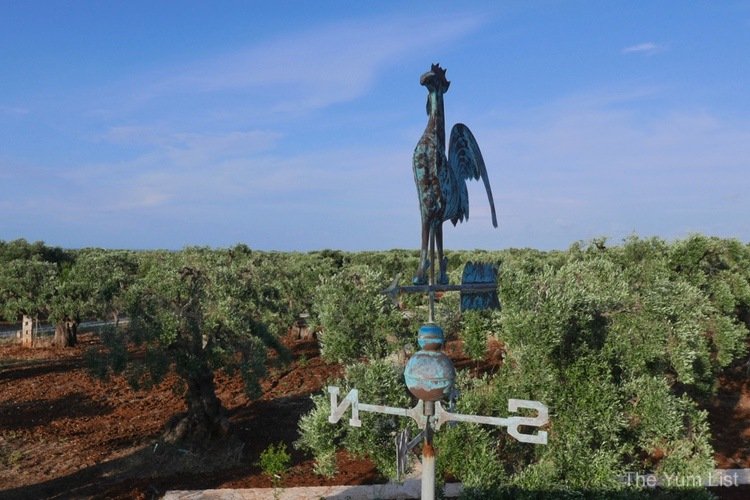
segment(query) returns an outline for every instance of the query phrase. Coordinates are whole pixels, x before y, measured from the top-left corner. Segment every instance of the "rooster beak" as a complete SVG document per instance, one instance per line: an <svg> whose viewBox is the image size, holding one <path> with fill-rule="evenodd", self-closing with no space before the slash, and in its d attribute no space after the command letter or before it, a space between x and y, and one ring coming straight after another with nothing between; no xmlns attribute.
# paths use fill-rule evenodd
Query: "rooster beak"
<svg viewBox="0 0 750 500"><path fill-rule="evenodd" d="M424 86L426 85L428 80L433 77L434 77L434 72L430 71L429 71L425 73L420 77L420 84Z"/></svg>

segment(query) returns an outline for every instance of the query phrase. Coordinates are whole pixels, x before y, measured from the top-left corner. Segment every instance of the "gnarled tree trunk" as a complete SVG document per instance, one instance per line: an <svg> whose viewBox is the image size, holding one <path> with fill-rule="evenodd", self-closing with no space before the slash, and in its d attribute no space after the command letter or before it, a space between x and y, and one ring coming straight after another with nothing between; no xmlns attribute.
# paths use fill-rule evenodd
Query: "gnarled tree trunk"
<svg viewBox="0 0 750 500"><path fill-rule="evenodd" d="M72 347L76 345L77 341L77 333L78 321L68 318L66 318L61 321L57 322L55 326L55 336L54 334L53 344L58 347Z"/></svg>
<svg viewBox="0 0 750 500"><path fill-rule="evenodd" d="M230 426L221 403L215 393L214 375L208 359L206 339L203 334L203 313L201 299L206 281L201 272L195 269L186 267L180 270L182 280L190 286L189 300L181 307L182 323L182 339L176 343L183 346L186 357L177 363L178 374L187 382L187 390L185 396L187 407L187 413L177 416L170 424L164 436L165 441L172 442L184 440L196 442L205 442L216 437L222 437L229 434Z"/></svg>
<svg viewBox="0 0 750 500"><path fill-rule="evenodd" d="M230 425L221 402L216 395L213 374L208 366L204 366L187 376L188 385L185 397L188 408L187 412L177 416L170 422L164 435L165 440L172 443L183 440L198 441L203 441L228 435L230 431Z"/></svg>

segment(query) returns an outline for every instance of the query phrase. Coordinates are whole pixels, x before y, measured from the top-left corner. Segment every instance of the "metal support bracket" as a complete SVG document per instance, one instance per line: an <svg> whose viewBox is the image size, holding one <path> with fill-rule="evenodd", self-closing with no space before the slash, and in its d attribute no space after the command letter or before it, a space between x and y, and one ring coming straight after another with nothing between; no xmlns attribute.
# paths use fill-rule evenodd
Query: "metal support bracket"
<svg viewBox="0 0 750 500"><path fill-rule="evenodd" d="M398 481L406 472L408 461L407 459L409 450L410 451L421 443L425 435L424 431L419 432L413 439L410 439L410 433L408 429L405 429L395 437L396 450L397 468L396 472Z"/></svg>

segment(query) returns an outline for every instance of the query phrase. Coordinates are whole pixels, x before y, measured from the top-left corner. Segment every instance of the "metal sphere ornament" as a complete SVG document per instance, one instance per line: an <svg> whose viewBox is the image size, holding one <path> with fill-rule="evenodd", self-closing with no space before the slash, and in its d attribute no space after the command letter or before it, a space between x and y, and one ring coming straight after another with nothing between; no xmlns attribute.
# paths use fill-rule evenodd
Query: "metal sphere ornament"
<svg viewBox="0 0 750 500"><path fill-rule="evenodd" d="M418 399L429 402L434 402L447 398L452 389L455 378L455 369L450 359L441 350L444 343L444 332L437 324L429 323L419 328L418 343L422 350L418 351L409 359L404 372L405 382L410 392Z"/></svg>

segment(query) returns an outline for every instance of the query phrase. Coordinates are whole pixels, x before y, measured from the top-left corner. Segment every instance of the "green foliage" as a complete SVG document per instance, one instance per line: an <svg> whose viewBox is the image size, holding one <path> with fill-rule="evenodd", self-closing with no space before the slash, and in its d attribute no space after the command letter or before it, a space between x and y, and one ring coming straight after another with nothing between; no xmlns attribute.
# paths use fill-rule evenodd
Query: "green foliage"
<svg viewBox="0 0 750 500"><path fill-rule="evenodd" d="M546 253L530 250L512 250L469 257L474 260L490 260L500 263L501 312L463 314L458 332L472 358L481 358L488 331L500 338L507 347L506 363L495 375L474 380L461 372L456 383L461 394L457 410L461 413L506 416L508 398L537 399L548 405L551 415L548 446L531 446L515 441L502 430L467 424L445 427L435 435L439 469L465 483L467 498L513 498L548 493L555 497L600 497L635 498L643 492L624 489L618 478L628 472L652 472L663 475L698 476L712 469L712 453L706 415L699 407L715 390L717 374L746 355L750 317L750 248L735 241L696 236L670 244L658 239L629 238L622 246L607 246L605 239L574 245L567 251ZM319 436L317 449L332 457L337 445L363 453L378 449L377 436L352 443L353 438L367 433L368 425L356 430L326 425L328 399L320 395L314 411L304 419L303 441ZM356 294L375 292L349 287L337 304L357 300ZM702 491L660 492L666 498L686 494L701 497ZM450 255L452 269L460 267L464 254ZM382 469L386 474L393 459L386 452ZM346 388L364 386L363 382L342 381ZM440 321L456 321L448 312ZM342 335L342 343L359 341ZM360 348L351 350L357 355L367 354ZM421 304L411 304L419 316Z"/></svg>
<svg viewBox="0 0 750 500"><path fill-rule="evenodd" d="M369 457L373 461L380 472L387 477L395 477L395 465L393 445L395 435L408 426L414 432L415 428L413 421L395 416L372 413L360 413L361 427L349 427L346 416L335 425L327 422L330 411L330 401L327 393L312 396L314 407L309 413L302 417L299 423L300 437L295 446L312 454L316 461L316 472L330 476L336 472L335 451L340 445L356 455ZM403 382L403 371L384 360L375 360L368 363L361 363L348 366L344 378L333 383L340 388L341 399L353 388L359 389L360 400L370 403L400 407L411 406L411 401Z"/></svg>
<svg viewBox="0 0 750 500"><path fill-rule="evenodd" d="M143 262L143 277L131 286L128 292L131 340L147 343L145 360L131 362L133 373L130 379L138 385L158 383L165 374L168 363L174 363L178 373L187 380L205 371L223 368L231 372L238 371L243 375L248 393L253 396L259 393L258 379L263 375L266 349L270 347L282 351L276 336L266 325L277 319L276 292L271 283L263 279L263 274L251 257L240 257L235 253L193 248L177 253L159 255Z"/></svg>
<svg viewBox="0 0 750 500"><path fill-rule="evenodd" d="M710 303L708 333L711 338L712 354L716 355L719 367L725 367L734 359L745 354L747 347L745 340L747 328L750 328L750 247L735 240L724 240L695 235L683 241L676 242L670 250L669 263L673 273L700 290Z"/></svg>
<svg viewBox="0 0 750 500"><path fill-rule="evenodd" d="M0 316L9 321L18 321L23 314L39 319L50 319L55 320L62 316L59 305L64 299L67 292L62 285L74 259L74 255L57 247L49 247L40 242L30 244L22 239L9 242L0 242Z"/></svg>
<svg viewBox="0 0 750 500"><path fill-rule="evenodd" d="M741 354L749 332L736 318L742 294L730 293L733 307L717 306L719 298L726 303L728 294L711 293L704 276L717 266L692 266L685 276L685 256L680 270L674 265L674 248L660 241L631 239L620 247L607 248L601 242L588 247L574 246L562 259L551 255L548 264L535 253L504 261L501 282L503 310L498 314L502 337L507 347L507 363L492 381L490 395L484 396L484 408L502 413L502 402L513 396L543 400L552 410L549 444L530 453L513 453L523 461L503 459L506 470L516 470L509 483L528 489L617 490L616 478L625 472L649 470L661 474L701 474L712 468L712 456L705 413L697 409L695 397L704 398L712 393L717 372ZM733 290L742 291L749 275L738 267L733 272ZM741 254L734 242L724 242L725 246ZM717 255L727 251L711 247Z"/></svg>
<svg viewBox="0 0 750 500"><path fill-rule="evenodd" d="M214 387L214 372L223 369L228 373L241 375L248 395L253 398L260 394L260 379L266 372L266 356L268 349L276 350L283 361L288 354L277 338L291 322L287 301L283 300L282 290L274 281L277 259L256 254L248 249L241 247L216 251L203 248L189 248L179 252L151 252L140 256L139 276L125 288L124 302L129 320L127 335L103 336L103 347L87 353L90 370L100 376L123 370L130 384L137 389L147 389L161 382L172 368L180 378L174 389L183 394L189 411L183 425L174 425L164 437L171 441L186 439L201 440L226 433L229 426ZM143 355L124 361L128 352L124 345L130 342L142 346Z"/></svg>
<svg viewBox="0 0 750 500"><path fill-rule="evenodd" d="M472 311L465 311L462 315L462 327L459 332L459 336L464 343L464 351L471 359L478 360L483 359L487 351L487 340L492 331L492 315L490 311Z"/></svg>
<svg viewBox="0 0 750 500"><path fill-rule="evenodd" d="M330 414L330 400L327 393L312 395L313 410L302 416L298 423L300 437L295 443L295 448L310 452L315 458L314 472L325 477L333 477L337 472L337 467L335 454L345 430L344 425L333 425L329 423L328 418Z"/></svg>
<svg viewBox="0 0 750 500"><path fill-rule="evenodd" d="M551 402L556 410L552 436L544 457L555 465L546 468L544 481L552 481L576 489L596 487L615 488L623 443L619 439L625 423L617 388L613 382L606 363L593 354L573 361L561 371L562 384L558 387L559 392Z"/></svg>
<svg viewBox="0 0 750 500"><path fill-rule="evenodd" d="M435 436L435 445L438 451L436 469L444 475L449 474L455 477L461 478L464 488L472 490L476 493L490 491L499 487L509 479L499 455L499 441L492 430L486 426L481 426L477 424L461 424L442 428Z"/></svg>
<svg viewBox="0 0 750 500"><path fill-rule="evenodd" d="M34 257L30 259L18 259L7 261L0 266L0 315L10 321L18 321L22 315L45 318L49 315L50 307L55 291L55 286L59 272L56 264Z"/></svg>
<svg viewBox="0 0 750 500"><path fill-rule="evenodd" d="M750 245L696 235L677 242L631 237L619 246L608 246L605 239L573 244L567 251L448 252L451 281L459 283L462 264L469 260L498 263L502 311L459 314L457 294L444 294L438 304L437 319L448 335L460 335L471 358L482 358L488 333L497 336L507 348L505 365L491 377L474 378L459 373L459 413L506 416L508 398L537 399L550 406L549 445L535 446L516 442L502 429L465 424L444 427L436 435L439 468L467 485L466 498L526 498L546 492L557 498L609 496L628 499L643 492L624 489L615 479L629 471L698 476L713 467L707 414L700 409L716 389L717 376L728 366L746 361L750 318ZM412 406L399 369L380 359L414 340L419 322L426 317L426 300L418 295L402 296L397 308L381 292L397 273L409 279L417 266L417 252L400 250L352 254L330 250L308 253L255 252L242 244L227 250L193 248L178 252L114 252L92 249L70 252L20 240L0 245L0 314L12 321L24 313L45 318L118 316L123 310L132 318L127 337L113 330L102 333L102 347L86 353L91 371L101 376L122 372L139 388L159 382L172 366L182 377L185 391L199 378L219 369L240 373L250 394L257 394L268 348L283 350L276 340L303 311L312 313L311 320L320 328L323 357L350 364L340 385L342 396L356 386L364 402L403 407ZM372 458L384 476L394 475L393 435L413 421L399 417L362 413L362 428L328 424L329 394L313 395L313 410L301 419L298 447L315 455L317 473L334 474L336 450L341 447ZM145 344L142 359L127 360L127 341Z"/></svg>
<svg viewBox="0 0 750 500"><path fill-rule="evenodd" d="M383 357L393 350L403 346L404 342L412 341L415 328L381 291L387 287L389 280L384 274L365 265L354 265L344 268L333 276L322 278L320 285L316 289L313 309L322 330L320 336L321 354L327 361L334 362L347 363L365 356L373 359Z"/></svg>
<svg viewBox="0 0 750 500"><path fill-rule="evenodd" d="M368 413L364 413L359 416L362 421L362 428L348 427L343 442L347 449L359 456L369 456L381 472L388 477L395 477L395 467L392 444L396 435L408 425L414 431L413 423L397 416ZM384 361L372 361L367 364L357 364L347 367L345 380L341 388L347 392L353 388L357 388L363 401L398 407L410 406L411 400L404 386L402 369Z"/></svg>
<svg viewBox="0 0 750 500"><path fill-rule="evenodd" d="M90 375L97 378L103 379L107 379L111 373L118 374L122 373L127 367L128 357L126 338L113 327L107 327L101 331L100 338L102 343L102 347L89 347L84 353L84 363Z"/></svg>
<svg viewBox="0 0 750 500"><path fill-rule="evenodd" d="M136 279L138 275L138 260L135 252L123 251L110 251L95 249L85 249L76 254L74 263L69 273L69 282L66 286L77 291L79 304L75 313L91 318L106 319L113 319L117 320L126 307L126 292Z"/></svg>
<svg viewBox="0 0 750 500"><path fill-rule="evenodd" d="M400 274L404 279L409 280L411 276L416 270L419 264L419 252L415 250L391 250L386 252L359 252L349 256L350 265L365 265L380 272L387 278L391 279Z"/></svg>
<svg viewBox="0 0 750 500"><path fill-rule="evenodd" d="M694 476L711 469L713 464L711 448L708 443L709 431L705 411L698 410L694 402L686 394L676 397L671 393L666 377L643 376L627 383L623 389L626 400L625 414L629 422L628 430L633 439L634 448L647 452L648 456L644 464L652 472L663 474L674 474L684 476Z"/></svg>
<svg viewBox="0 0 750 500"><path fill-rule="evenodd" d="M280 485L285 474L287 473L291 463L291 457L287 450L286 444L282 442L269 445L261 454L258 464L265 475L271 479L275 486Z"/></svg>
<svg viewBox="0 0 750 500"><path fill-rule="evenodd" d="M0 241L0 265L13 261L36 260L53 263L59 265L72 260L72 256L70 252L66 251L59 247L51 247L46 245L41 241L30 243L23 239L18 239L8 242Z"/></svg>
<svg viewBox="0 0 750 500"><path fill-rule="evenodd" d="M137 265L131 252L120 252L91 249L69 252L56 248L49 248L40 243L29 245L22 240L6 244L0 242L0 296L0 315L12 321L18 320L22 314L59 324L70 325L71 338L55 340L61 345L75 344L75 333L78 323L83 319L103 319L107 316L117 317L117 313L123 308L124 291L136 276Z"/></svg>
<svg viewBox="0 0 750 500"><path fill-rule="evenodd" d="M269 270L280 289L281 298L284 302L293 321L303 313L308 313L312 310L315 290L323 276L330 276L338 269L336 261L319 253L302 254L297 252L287 254L274 254L274 258L277 259L275 270Z"/></svg>

